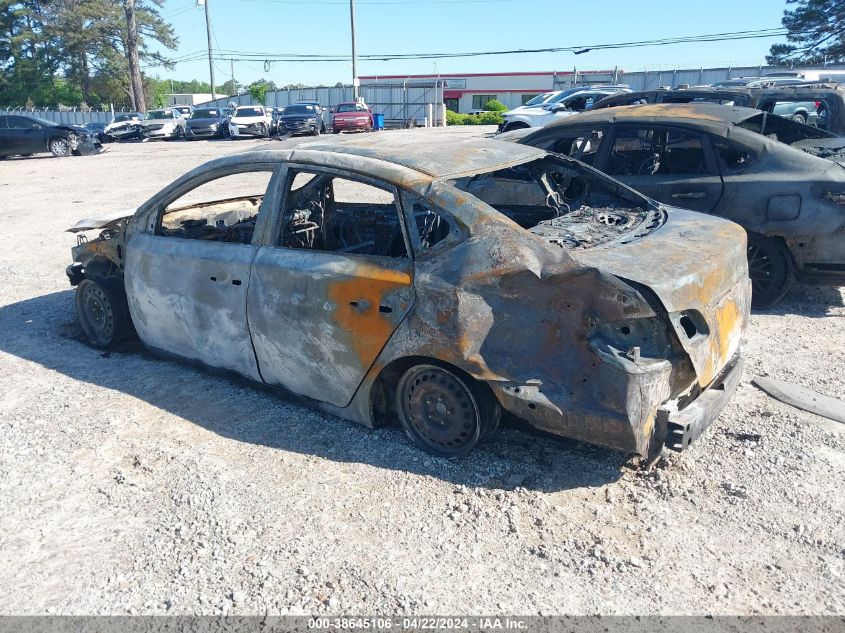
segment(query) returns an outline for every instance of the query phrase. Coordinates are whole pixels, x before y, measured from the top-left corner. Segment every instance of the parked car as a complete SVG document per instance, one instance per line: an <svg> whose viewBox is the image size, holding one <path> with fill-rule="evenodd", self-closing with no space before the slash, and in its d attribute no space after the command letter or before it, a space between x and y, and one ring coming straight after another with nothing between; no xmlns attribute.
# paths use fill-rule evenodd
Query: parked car
<svg viewBox="0 0 845 633"><path fill-rule="evenodd" d="M86 155L95 154L102 150L100 141L83 126L61 124L35 116L12 114L0 114L0 160L16 155L28 156L33 154L49 152L58 158L70 155Z"/></svg>
<svg viewBox="0 0 845 633"><path fill-rule="evenodd" d="M119 141L143 138L142 126L140 124L144 117L143 113L133 112L125 112L115 114L110 123L105 127L104 131L112 140Z"/></svg>
<svg viewBox="0 0 845 633"><path fill-rule="evenodd" d="M504 122L499 126L500 131L508 131L531 127L541 127L556 119L567 117L590 108L593 104L610 95L622 92L630 92L630 88L619 86L609 86L605 87L583 87L562 91L535 108L527 108L503 113Z"/></svg>
<svg viewBox="0 0 845 633"><path fill-rule="evenodd" d="M681 451L717 417L734 390L741 374L740 343L750 300L743 229L730 222L698 213L663 207L579 162L529 147L488 140L413 139L378 135L281 149L244 152L208 162L168 185L129 217L124 213L80 221L71 232L100 231L99 237L79 240L68 272L83 332L93 345L105 348L133 330L148 349L239 374L301 397L334 414L372 427L398 417L412 442L442 456L463 455L495 431L503 409L544 430L652 458L665 446Z"/></svg>
<svg viewBox="0 0 845 633"><path fill-rule="evenodd" d="M251 106L240 106L236 108L229 121L229 134L232 139L244 137L269 137L273 124L273 119L271 109L264 106L253 105Z"/></svg>
<svg viewBox="0 0 845 633"><path fill-rule="evenodd" d="M364 102L346 102L338 104L333 112L332 126L334 134L338 134L344 131L360 131L369 132L373 130L374 120L370 109Z"/></svg>
<svg viewBox="0 0 845 633"><path fill-rule="evenodd" d="M195 108L190 105L175 105L170 107L172 109L180 113L186 119L190 117Z"/></svg>
<svg viewBox="0 0 845 633"><path fill-rule="evenodd" d="M714 103L747 107L754 107L756 100L750 91L735 89L693 88L695 89L663 89L622 93L610 95L593 104L588 110L597 110L612 107L658 103Z"/></svg>
<svg viewBox="0 0 845 633"><path fill-rule="evenodd" d="M194 110L186 121L185 133L187 140L193 140L203 138L224 138L228 133L228 125L225 119L225 114L223 109L215 107L209 108L199 108Z"/></svg>
<svg viewBox="0 0 845 633"><path fill-rule="evenodd" d="M843 142L823 131L754 109L705 104L661 104L623 107L591 111L531 133L512 133L513 140L576 158L599 169L657 201L728 218L748 230L748 255L755 307L769 307L777 303L793 281L822 285L845 286L845 169L817 155L829 141Z"/></svg>
<svg viewBox="0 0 845 633"><path fill-rule="evenodd" d="M185 138L186 122L181 112L175 109L169 108L165 109L153 110L147 112L146 116L138 124L145 139L169 139L171 140Z"/></svg>
<svg viewBox="0 0 845 633"><path fill-rule="evenodd" d="M552 91L537 95L522 105L514 108L508 111L508 114L516 114L536 107L540 107L547 103L551 99L563 91Z"/></svg>
<svg viewBox="0 0 845 633"><path fill-rule="evenodd" d="M278 134L308 134L316 136L320 134L322 129L322 118L314 106L309 104L293 104L285 107L279 117Z"/></svg>
<svg viewBox="0 0 845 633"><path fill-rule="evenodd" d="M320 133L326 133L325 116L325 108L323 108L317 100L298 100L297 104L311 105L315 107L316 110L320 116L321 124L321 128Z"/></svg>

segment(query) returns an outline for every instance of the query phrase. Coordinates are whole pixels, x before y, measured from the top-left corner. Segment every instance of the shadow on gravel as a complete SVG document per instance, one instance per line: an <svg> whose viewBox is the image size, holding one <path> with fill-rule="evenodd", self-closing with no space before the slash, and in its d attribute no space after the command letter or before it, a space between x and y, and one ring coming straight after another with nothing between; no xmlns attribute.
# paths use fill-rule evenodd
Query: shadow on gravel
<svg viewBox="0 0 845 633"><path fill-rule="evenodd" d="M315 456L338 462L356 463L439 478L457 485L479 486L495 490L507 490L519 487L550 492L601 486L618 480L626 467L627 457L620 453L540 433L515 420L507 420L491 442L483 444L464 459L450 460L430 456L411 445L398 425L372 430L314 410L292 399L277 396L264 387L228 374L222 375L151 356L138 342L127 343L112 352L102 352L85 344L75 318L72 289L32 298L0 307L0 350L78 380L135 397L224 437L243 442ZM72 399L73 393L62 397Z"/></svg>
<svg viewBox="0 0 845 633"><path fill-rule="evenodd" d="M753 314L780 315L780 316L789 314L802 316L810 318L820 318L830 316L830 309L845 307L842 290L835 287L821 287L796 284L789 290L780 303L768 310L754 310Z"/></svg>

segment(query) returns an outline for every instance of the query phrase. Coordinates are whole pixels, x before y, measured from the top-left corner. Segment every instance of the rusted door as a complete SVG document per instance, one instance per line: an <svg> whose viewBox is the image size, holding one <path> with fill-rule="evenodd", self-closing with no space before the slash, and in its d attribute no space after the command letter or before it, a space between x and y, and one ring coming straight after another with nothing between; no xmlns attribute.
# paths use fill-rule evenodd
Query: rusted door
<svg viewBox="0 0 845 633"><path fill-rule="evenodd" d="M285 196L282 234L277 245L262 247L253 261L247 303L250 331L263 381L336 406L347 406L373 362L414 303L413 269L394 188L373 181L353 180L316 171L292 173L290 192ZM318 209L307 221L290 228L305 208ZM292 237L307 235L307 227L318 227L320 236L303 241ZM295 181L295 175L311 183L301 187ZM348 239L336 240L345 233Z"/></svg>

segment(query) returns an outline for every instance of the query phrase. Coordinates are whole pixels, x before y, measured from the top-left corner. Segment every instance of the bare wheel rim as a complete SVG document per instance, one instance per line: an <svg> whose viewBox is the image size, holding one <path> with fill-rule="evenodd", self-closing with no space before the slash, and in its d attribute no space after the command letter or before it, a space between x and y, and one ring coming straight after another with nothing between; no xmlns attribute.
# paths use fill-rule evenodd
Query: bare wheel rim
<svg viewBox="0 0 845 633"><path fill-rule="evenodd" d="M102 342L109 342L114 334L114 315L110 300L101 287L97 284L92 282L84 285L81 306L85 329L90 336Z"/></svg>
<svg viewBox="0 0 845 633"><path fill-rule="evenodd" d="M767 295L771 291L776 290L775 286L779 283L777 272L777 267L769 252L755 244L749 244L748 249L748 254L749 276L752 281L752 288L753 292L763 295Z"/></svg>
<svg viewBox="0 0 845 633"><path fill-rule="evenodd" d="M479 435L479 417L478 408L474 398L468 387L459 379L449 372L434 366L420 366L412 371L403 378L399 387L399 402L408 425L424 444L439 452L448 453L458 453L468 445L474 445Z"/></svg>
<svg viewBox="0 0 845 633"><path fill-rule="evenodd" d="M53 154L57 156L65 156L69 150L69 146L68 142L62 139L54 139L50 144L50 149Z"/></svg>

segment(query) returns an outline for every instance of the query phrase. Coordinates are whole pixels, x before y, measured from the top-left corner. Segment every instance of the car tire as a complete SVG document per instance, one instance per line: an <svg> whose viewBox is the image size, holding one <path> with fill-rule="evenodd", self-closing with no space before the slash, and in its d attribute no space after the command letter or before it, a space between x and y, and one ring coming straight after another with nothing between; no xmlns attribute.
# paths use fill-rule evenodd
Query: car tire
<svg viewBox="0 0 845 633"><path fill-rule="evenodd" d="M752 283L752 307L758 309L770 308L779 302L788 290L793 280L793 264L791 255L783 243L778 238L770 238L754 233L748 233L748 259L749 273Z"/></svg>
<svg viewBox="0 0 845 633"><path fill-rule="evenodd" d="M56 157L65 157L70 155L71 153L70 145L66 138L54 138L49 141L48 147L50 152Z"/></svg>
<svg viewBox="0 0 845 633"><path fill-rule="evenodd" d="M468 454L483 436L489 436L495 429L487 420L498 425L498 402L486 400L488 395L469 379L458 375L454 370L436 364L418 364L407 369L399 380L396 387L396 407L405 433L416 446L432 454L443 457L458 457Z"/></svg>
<svg viewBox="0 0 845 633"><path fill-rule="evenodd" d="M333 134L340 134L341 132L341 130L336 128L333 128Z"/></svg>
<svg viewBox="0 0 845 633"><path fill-rule="evenodd" d="M128 336L132 330L132 325L125 293L121 280L114 278L94 278L86 277L77 286L75 300L79 323L87 340L92 346L102 349L110 348Z"/></svg>
<svg viewBox="0 0 845 633"><path fill-rule="evenodd" d="M808 119L807 120L807 116L801 113L795 113L797 114L793 114L792 119L794 121L802 124L806 124Z"/></svg>

